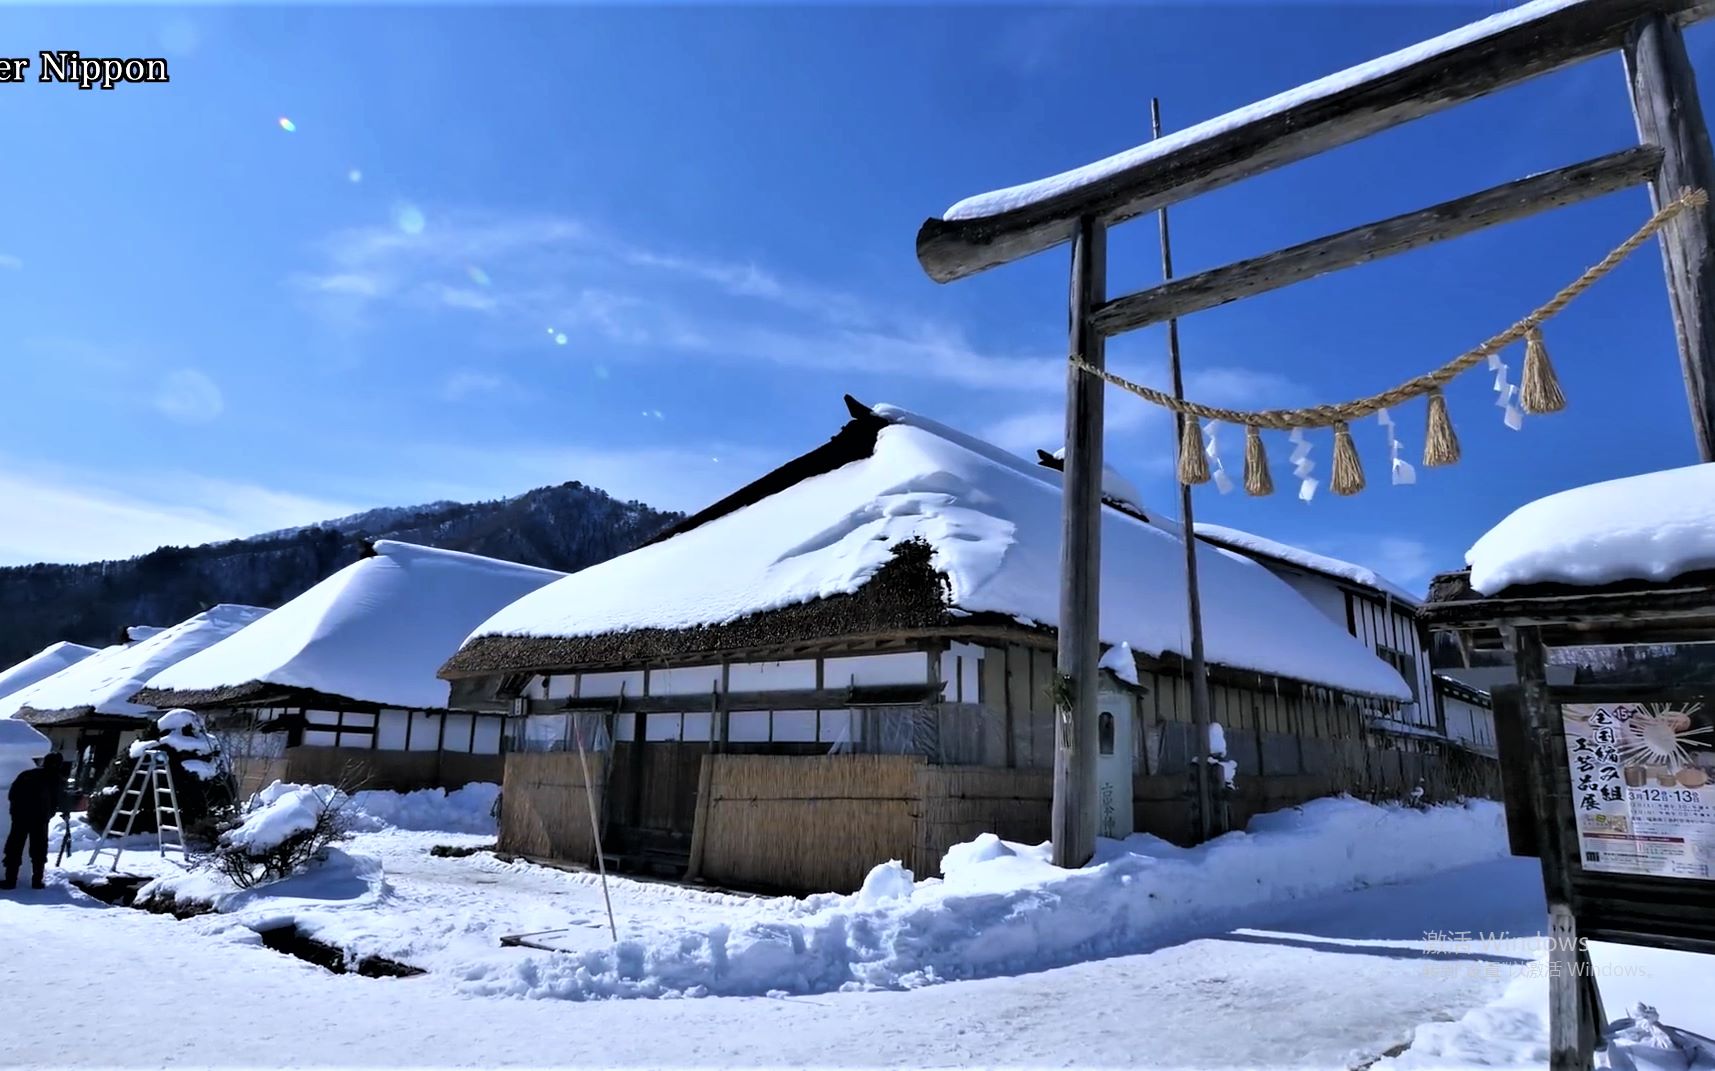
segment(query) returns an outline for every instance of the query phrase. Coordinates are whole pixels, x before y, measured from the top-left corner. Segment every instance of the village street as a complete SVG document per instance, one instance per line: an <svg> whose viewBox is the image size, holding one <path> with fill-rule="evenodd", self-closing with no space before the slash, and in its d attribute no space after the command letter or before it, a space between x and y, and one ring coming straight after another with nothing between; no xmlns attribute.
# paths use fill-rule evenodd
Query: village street
<svg viewBox="0 0 1715 1071"><path fill-rule="evenodd" d="M1260 908L1213 928L1165 936L1149 950L1042 971L881 991L667 999L556 1000L507 995L503 978L523 993L570 954L498 947L498 934L569 927L572 949L608 946L600 884L593 876L497 861L492 856L430 857L431 844L476 845L479 835L386 830L356 836L348 850L383 863L386 889L372 896L336 876L232 905L232 914L186 919L104 906L55 879L49 890L0 898L0 933L7 935L0 982L9 997L0 1061L10 1066L543 1066L911 1066L1357 1067L1411 1040L1419 1024L1454 1021L1496 999L1534 968L1529 938L1542 928L1540 881L1535 861L1499 858L1410 881ZM622 939L773 919L783 924L800 913L795 904L615 878L612 903ZM399 980L340 975L261 946L250 926L265 928L271 917L291 917L331 940L427 966L428 974ZM1671 957L1600 951L1597 968L1647 972L1603 980L1618 1017L1625 1003L1649 996L1674 1025L1709 1033L1715 1026L1701 988L1675 985ZM1520 1008L1484 1011L1480 1028L1442 1027L1486 1064L1530 1066L1542 1060L1541 979L1530 979ZM1401 1066L1458 1066L1438 1051L1405 1054ZM1447 935L1495 935L1459 950ZM139 853L126 862L160 866Z"/></svg>

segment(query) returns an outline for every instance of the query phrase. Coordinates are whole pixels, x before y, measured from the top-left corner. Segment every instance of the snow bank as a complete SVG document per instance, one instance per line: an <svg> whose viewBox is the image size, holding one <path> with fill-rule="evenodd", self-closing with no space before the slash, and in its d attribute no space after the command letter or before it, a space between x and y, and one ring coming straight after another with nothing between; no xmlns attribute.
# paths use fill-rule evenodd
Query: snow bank
<svg viewBox="0 0 1715 1071"><path fill-rule="evenodd" d="M1051 865L1048 845L1012 845L987 834L946 853L942 879L918 880L896 861L874 868L857 894L813 896L767 919L720 923L531 963L487 964L467 975L463 986L474 993L572 999L825 992L857 988L910 988L945 980L1013 974L1136 952L1171 936L1219 925L1224 917L1261 905L1404 879L1507 854L1502 811L1493 801L1420 810L1376 806L1345 798L1314 801L1302 808L1257 817L1248 832L1229 834L1195 849L1181 849L1146 834L1102 844L1094 864L1075 871Z"/></svg>
<svg viewBox="0 0 1715 1071"><path fill-rule="evenodd" d="M1548 964L1544 956L1515 978L1498 999L1472 1010L1456 1021L1429 1023L1416 1028L1407 1051L1374 1064L1376 1071L1460 1071L1464 1069L1519 1068L1535 1071L1548 1063ZM1655 1007L1638 1003L1627 1018L1611 1024L1606 1067L1639 1071L1707 1071L1715 1066L1715 1040L1660 1022Z"/></svg>
<svg viewBox="0 0 1715 1071"><path fill-rule="evenodd" d="M362 791L353 796L354 827L366 831L383 828L493 835L497 830L493 809L501 790L499 785L491 783L472 783L455 790L427 789L404 793L380 791Z"/></svg>
<svg viewBox="0 0 1715 1071"><path fill-rule="evenodd" d="M1051 626L1059 619L1061 473L894 406L877 406L873 411L890 423L878 431L871 455L798 483L686 532L580 571L519 599L477 628L471 636L576 637L652 628L678 629L726 623L750 615L858 591L892 560L896 546L919 539L933 547L932 566L948 576L952 609ZM1197 549L1208 662L1332 687L1354 693L1409 701L1411 692L1397 672L1264 567L1234 552L1203 544ZM1103 511L1100 639L1151 655L1187 654L1183 533L1110 509Z"/></svg>
<svg viewBox="0 0 1715 1071"><path fill-rule="evenodd" d="M275 781L252 797L249 806L256 809L269 808L285 798L326 800L341 809L351 832L373 832L392 829L486 835L493 835L497 829L493 809L502 789L494 783L471 783L457 790L426 789L403 793L380 790L360 791L348 797L334 786L312 786Z"/></svg>
<svg viewBox="0 0 1715 1071"><path fill-rule="evenodd" d="M1626 580L1666 581L1690 571L1715 568L1715 464L1700 464L1574 488L1525 504L1480 538L1466 554L1473 589L1490 596L1511 586L1538 583L1598 585Z"/></svg>

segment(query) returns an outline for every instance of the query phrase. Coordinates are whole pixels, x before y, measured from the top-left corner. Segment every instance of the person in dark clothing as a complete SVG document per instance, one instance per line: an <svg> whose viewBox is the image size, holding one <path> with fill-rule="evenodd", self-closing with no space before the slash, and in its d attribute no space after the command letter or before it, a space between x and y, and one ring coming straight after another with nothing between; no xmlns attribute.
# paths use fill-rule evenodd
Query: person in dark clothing
<svg viewBox="0 0 1715 1071"><path fill-rule="evenodd" d="M32 888L43 889L48 850L48 825L54 813L66 814L69 808L65 790L64 759L58 752L50 752L39 767L27 770L17 776L8 793L11 823L3 854L4 880L0 882L0 889L14 890L27 840L33 869Z"/></svg>

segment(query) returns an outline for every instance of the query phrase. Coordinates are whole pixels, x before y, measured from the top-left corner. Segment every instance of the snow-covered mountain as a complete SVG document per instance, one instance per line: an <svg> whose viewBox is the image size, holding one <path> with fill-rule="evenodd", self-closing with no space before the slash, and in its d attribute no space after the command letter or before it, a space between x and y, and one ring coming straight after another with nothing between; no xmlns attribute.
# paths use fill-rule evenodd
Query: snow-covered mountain
<svg viewBox="0 0 1715 1071"><path fill-rule="evenodd" d="M412 507L386 507L305 527L195 547L164 547L134 559L75 565L42 564L0 568L0 667L7 666L60 639L103 647L128 625L170 625L219 602L276 607L357 558L363 539L391 539L473 553L570 572L630 550L680 515L660 512L638 502L619 502L600 490L573 481L505 499L475 503L438 502Z"/></svg>

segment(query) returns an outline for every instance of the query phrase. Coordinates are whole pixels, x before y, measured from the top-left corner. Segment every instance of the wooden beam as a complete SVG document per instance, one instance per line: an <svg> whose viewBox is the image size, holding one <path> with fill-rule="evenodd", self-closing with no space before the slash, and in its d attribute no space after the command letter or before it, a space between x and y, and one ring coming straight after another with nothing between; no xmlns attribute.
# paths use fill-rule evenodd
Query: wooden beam
<svg viewBox="0 0 1715 1071"><path fill-rule="evenodd" d="M1652 186L1652 199L1658 208L1688 188L1700 188L1715 194L1715 156L1680 28L1659 14L1640 20L1628 40L1623 54L1640 141L1663 148L1665 155ZM1664 265L1696 443L1703 463L1715 461L1715 253L1710 240L1715 228L1715 203L1682 215L1660 233Z"/></svg>
<svg viewBox="0 0 1715 1071"><path fill-rule="evenodd" d="M1064 867L1082 867L1094 854L1097 825L1097 787L1100 537L1102 504L1104 381L1069 365L1067 382L1060 605L1056 671L1071 695L1057 697L1051 821L1052 863ZM1090 316L1105 297L1106 229L1092 218L1080 220L1073 246L1069 303L1070 351L1098 369L1104 366L1104 343Z"/></svg>
<svg viewBox="0 0 1715 1071"><path fill-rule="evenodd" d="M1552 701L1546 680L1546 651L1540 634L1533 628L1506 629L1507 646L1514 659L1519 683L1520 708L1527 732L1530 794L1537 818L1539 857L1548 909L1549 959L1549 1055L1550 1071L1587 1071L1592 1065L1592 1033L1583 1026L1583 992L1577 973L1578 926L1574 912L1571 859L1577 845L1577 826L1565 770L1567 761L1558 706Z"/></svg>
<svg viewBox="0 0 1715 1071"><path fill-rule="evenodd" d="M1096 328L1109 337L1317 277L1322 274L1384 258L1650 181L1664 156L1656 146L1640 146L1497 186L1463 197L1176 280L1106 302L1095 314Z"/></svg>
<svg viewBox="0 0 1715 1071"><path fill-rule="evenodd" d="M1069 183L1062 191L1016 208L974 218L926 220L917 237L917 258L927 274L940 283L959 279L1071 240L1078 219L1089 216L1110 225L1242 180L1621 47L1633 23L1646 16L1663 15L1682 23L1706 19L1715 7L1709 0L1541 0L1494 16L1375 61L1311 83L1165 138L1151 151L1133 150L1128 161L1089 181Z"/></svg>

